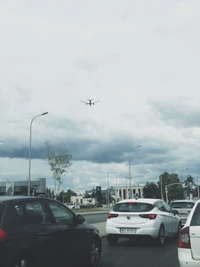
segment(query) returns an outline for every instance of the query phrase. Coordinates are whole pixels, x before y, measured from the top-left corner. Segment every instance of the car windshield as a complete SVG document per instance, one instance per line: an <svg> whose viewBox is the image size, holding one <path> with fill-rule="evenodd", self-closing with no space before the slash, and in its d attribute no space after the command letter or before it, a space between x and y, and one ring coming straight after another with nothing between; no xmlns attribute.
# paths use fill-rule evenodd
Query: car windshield
<svg viewBox="0 0 200 267"><path fill-rule="evenodd" d="M113 211L120 212L146 212L151 211L154 207L153 205L148 203L132 202L127 202L125 203L119 203L114 206Z"/></svg>
<svg viewBox="0 0 200 267"><path fill-rule="evenodd" d="M194 205L194 203L192 202L174 202L169 205L173 208L181 209L188 208L192 208Z"/></svg>

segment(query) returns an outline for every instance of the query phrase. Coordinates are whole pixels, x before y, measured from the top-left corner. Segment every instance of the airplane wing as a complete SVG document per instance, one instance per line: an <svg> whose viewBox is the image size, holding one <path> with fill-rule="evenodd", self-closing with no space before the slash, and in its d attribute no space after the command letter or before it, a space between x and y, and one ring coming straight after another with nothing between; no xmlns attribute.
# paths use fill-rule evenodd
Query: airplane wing
<svg viewBox="0 0 200 267"><path fill-rule="evenodd" d="M84 102L82 103L89 104L86 102L81 100L81 102Z"/></svg>
<svg viewBox="0 0 200 267"><path fill-rule="evenodd" d="M100 100L96 101L92 103L94 104L100 101Z"/></svg>

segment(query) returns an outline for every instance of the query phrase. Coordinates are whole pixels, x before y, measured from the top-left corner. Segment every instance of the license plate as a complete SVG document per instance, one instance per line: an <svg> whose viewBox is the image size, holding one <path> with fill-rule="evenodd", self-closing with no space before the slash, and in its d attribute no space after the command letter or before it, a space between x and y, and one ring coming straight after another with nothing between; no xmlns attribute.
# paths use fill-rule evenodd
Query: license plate
<svg viewBox="0 0 200 267"><path fill-rule="evenodd" d="M120 233L130 234L129 233L135 234L137 231L136 229L130 228L120 228Z"/></svg>

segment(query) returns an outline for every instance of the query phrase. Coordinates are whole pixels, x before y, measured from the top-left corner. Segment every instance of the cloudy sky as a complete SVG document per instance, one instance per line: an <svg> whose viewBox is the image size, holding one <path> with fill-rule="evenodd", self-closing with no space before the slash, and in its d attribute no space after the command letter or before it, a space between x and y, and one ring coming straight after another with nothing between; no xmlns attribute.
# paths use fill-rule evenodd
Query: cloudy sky
<svg viewBox="0 0 200 267"><path fill-rule="evenodd" d="M183 169L189 168L189 171L182 172L184 177L190 174L196 178L200 173L200 83L199 75L200 48L200 37L199 33L200 23L200 0L194 0L145 0L74 1L66 0L0 0L0 32L1 36L0 49L0 119L1 123L0 140L0 180L27 180L28 173L29 126L33 117L44 112L50 112L45 116L39 117L33 121L32 142L32 178L46 177L48 187L53 185L51 172L43 154L44 142L48 140L54 147L61 146L67 149L72 156L72 164L63 180L62 190L70 189L80 192L98 185L106 189L108 182L108 170L113 169L110 173L110 184L114 186L118 175L118 184L125 185L128 177L128 155L131 150L132 184L144 184L148 181L157 182L161 170L180 174ZM101 100L95 106L88 106L80 101L90 99Z"/></svg>

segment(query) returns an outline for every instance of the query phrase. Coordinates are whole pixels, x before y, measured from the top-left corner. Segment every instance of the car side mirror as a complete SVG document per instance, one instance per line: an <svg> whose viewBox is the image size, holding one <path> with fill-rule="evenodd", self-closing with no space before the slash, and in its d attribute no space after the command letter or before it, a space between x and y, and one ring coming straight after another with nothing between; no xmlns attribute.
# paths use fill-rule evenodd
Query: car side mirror
<svg viewBox="0 0 200 267"><path fill-rule="evenodd" d="M76 222L77 224L81 224L86 221L85 220L85 219L82 215L78 214L76 218Z"/></svg>
<svg viewBox="0 0 200 267"><path fill-rule="evenodd" d="M176 215L179 213L177 210L173 210L173 214Z"/></svg>

